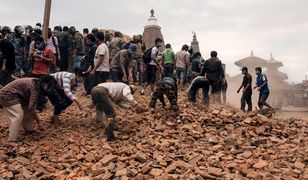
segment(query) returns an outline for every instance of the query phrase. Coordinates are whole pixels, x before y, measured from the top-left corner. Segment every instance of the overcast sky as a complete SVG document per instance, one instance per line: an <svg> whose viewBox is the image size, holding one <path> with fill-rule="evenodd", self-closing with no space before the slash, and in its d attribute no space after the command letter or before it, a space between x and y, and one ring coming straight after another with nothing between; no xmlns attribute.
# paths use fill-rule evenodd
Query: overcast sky
<svg viewBox="0 0 308 180"><path fill-rule="evenodd" d="M161 26L166 43L171 43L175 51L179 50L183 44L190 44L192 37L192 31L197 32L197 36L200 44L201 51L204 57L208 58L210 50L217 50L222 61L227 64L227 72L232 75L239 73L239 68L234 65L234 61L244 58L250 55L250 51L253 50L255 55L265 59L269 59L272 52L274 58L283 62L284 66L281 70L288 73L290 82L301 82L308 71L308 0L192 0L188 1L172 0L59 0L53 0L52 5L51 19L50 23L52 27L56 25L75 25L80 31L84 27L92 28L94 27L118 30L128 35L141 34L153 7L155 14ZM42 22L44 10L44 0L1 0L0 15L0 25L6 25L13 26L17 24L28 24L33 25L37 22Z"/></svg>

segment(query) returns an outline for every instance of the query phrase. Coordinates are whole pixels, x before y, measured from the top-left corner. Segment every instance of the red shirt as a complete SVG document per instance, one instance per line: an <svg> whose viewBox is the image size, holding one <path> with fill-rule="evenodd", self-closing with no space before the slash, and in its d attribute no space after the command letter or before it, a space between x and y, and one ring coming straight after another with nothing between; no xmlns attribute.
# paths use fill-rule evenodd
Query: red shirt
<svg viewBox="0 0 308 180"><path fill-rule="evenodd" d="M50 59L51 57L53 60L52 62L47 62L47 61L34 58L32 74L40 75L42 74L47 75L49 74L50 66L51 63L54 64L55 57L54 56L52 49L48 48L45 48L44 53L43 51L43 56Z"/></svg>

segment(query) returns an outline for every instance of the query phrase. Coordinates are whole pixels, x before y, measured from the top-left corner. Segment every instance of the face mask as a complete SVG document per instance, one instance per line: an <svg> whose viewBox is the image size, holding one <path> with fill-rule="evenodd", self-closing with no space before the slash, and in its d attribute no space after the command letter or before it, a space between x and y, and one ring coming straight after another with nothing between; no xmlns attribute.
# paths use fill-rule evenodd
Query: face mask
<svg viewBox="0 0 308 180"><path fill-rule="evenodd" d="M162 43L156 43L156 47L161 47Z"/></svg>
<svg viewBox="0 0 308 180"><path fill-rule="evenodd" d="M36 48L41 51L43 51L45 46L44 43L39 43L41 44L36 44Z"/></svg>

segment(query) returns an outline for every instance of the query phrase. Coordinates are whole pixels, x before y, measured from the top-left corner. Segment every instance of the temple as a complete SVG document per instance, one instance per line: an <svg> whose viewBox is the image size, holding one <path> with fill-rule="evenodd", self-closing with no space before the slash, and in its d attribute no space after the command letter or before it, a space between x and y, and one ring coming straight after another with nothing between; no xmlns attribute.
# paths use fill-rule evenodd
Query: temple
<svg viewBox="0 0 308 180"><path fill-rule="evenodd" d="M199 52L200 52L199 43L197 40L197 37L195 32L193 32L193 39L191 43L191 47L192 47L194 53Z"/></svg>
<svg viewBox="0 0 308 180"><path fill-rule="evenodd" d="M164 40L163 36L161 32L161 27L159 26L157 18L154 15L154 11L152 8L151 12L151 16L148 19L147 25L145 26L144 27L143 38L143 42L144 42L147 49L148 49L154 46L155 44L155 39L157 38L161 38L164 42Z"/></svg>
<svg viewBox="0 0 308 180"><path fill-rule="evenodd" d="M284 73L279 71L279 68L283 66L282 62L277 60L273 58L272 53L271 56L269 60L267 61L265 74L267 75L271 92L270 101L275 107L279 107L280 106L289 103L284 100L288 99L286 97L290 96L291 89L290 85L286 81L288 78L287 74Z"/></svg>

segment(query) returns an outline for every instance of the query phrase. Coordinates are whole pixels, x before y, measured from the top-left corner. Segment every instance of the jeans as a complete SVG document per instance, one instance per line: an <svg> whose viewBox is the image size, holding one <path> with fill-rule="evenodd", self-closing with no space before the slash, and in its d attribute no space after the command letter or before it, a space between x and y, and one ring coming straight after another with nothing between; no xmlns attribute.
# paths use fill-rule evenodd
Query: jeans
<svg viewBox="0 0 308 180"><path fill-rule="evenodd" d="M11 76L14 72L12 69L11 71L3 70L1 71L0 69L0 85L4 86L11 82L12 81L14 80L11 78Z"/></svg>
<svg viewBox="0 0 308 180"><path fill-rule="evenodd" d="M266 101L268 98L270 93L260 93L259 96L258 105L260 109L263 109L263 107L266 103Z"/></svg>
<svg viewBox="0 0 308 180"><path fill-rule="evenodd" d="M109 72L100 71L96 71L94 75L93 81L93 85L91 86L94 87L98 85L98 84L106 82L109 75Z"/></svg>
<svg viewBox="0 0 308 180"><path fill-rule="evenodd" d="M24 60L22 56L15 56L15 62L16 70L19 71L22 69L22 65Z"/></svg>
<svg viewBox="0 0 308 180"><path fill-rule="evenodd" d="M46 94L44 90L40 89L38 95L37 100L37 104L36 109L40 111L42 111L45 107L48 101L46 97ZM43 76L45 75L43 74L32 74L32 78L33 77L40 79Z"/></svg>
<svg viewBox="0 0 308 180"><path fill-rule="evenodd" d="M81 62L82 56L78 55L76 55L74 59L73 70L73 72L75 68L81 68Z"/></svg>
<svg viewBox="0 0 308 180"><path fill-rule="evenodd" d="M164 77L172 77L173 75L173 64L165 64L164 67Z"/></svg>
<svg viewBox="0 0 308 180"><path fill-rule="evenodd" d="M252 91L246 91L248 92L243 92L241 100L241 110L244 111L245 111L245 107L247 103L248 106L248 111L252 111L252 100L251 102Z"/></svg>
<svg viewBox="0 0 308 180"><path fill-rule="evenodd" d="M69 66L69 59L68 61L69 56L69 52L67 47L59 46L61 59L60 60L60 71L67 71Z"/></svg>
<svg viewBox="0 0 308 180"><path fill-rule="evenodd" d="M143 73L143 63L141 59L135 61L135 65L133 67L133 81L135 84L138 80L139 83L143 83L144 82Z"/></svg>
<svg viewBox="0 0 308 180"><path fill-rule="evenodd" d="M116 69L112 69L110 73L111 73L111 78L113 82L122 82L123 75L121 71L122 70Z"/></svg>
<svg viewBox="0 0 308 180"><path fill-rule="evenodd" d="M199 89L202 89L203 99L204 104L207 106L209 106L209 94L208 96L209 90L209 81L207 80L195 79L197 80L193 80L190 88L187 94L188 96L189 101L196 103L195 102L197 101L196 96Z"/></svg>
<svg viewBox="0 0 308 180"><path fill-rule="evenodd" d="M93 86L93 81L94 77L88 74L87 74L83 76L84 86L85 90L87 95L91 94L92 84Z"/></svg>
<svg viewBox="0 0 308 180"><path fill-rule="evenodd" d="M66 95L63 89L51 89L53 90L49 91L47 95L51 103L54 107L54 115L60 115L62 111L66 109L66 108L72 104L72 102Z"/></svg>
<svg viewBox="0 0 308 180"><path fill-rule="evenodd" d="M214 102L221 103L221 80L219 78L215 79L216 78L211 79L213 78L208 78L211 89L211 93L213 96Z"/></svg>

